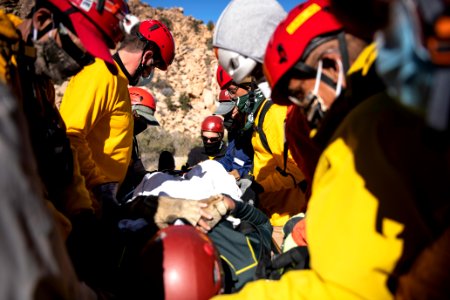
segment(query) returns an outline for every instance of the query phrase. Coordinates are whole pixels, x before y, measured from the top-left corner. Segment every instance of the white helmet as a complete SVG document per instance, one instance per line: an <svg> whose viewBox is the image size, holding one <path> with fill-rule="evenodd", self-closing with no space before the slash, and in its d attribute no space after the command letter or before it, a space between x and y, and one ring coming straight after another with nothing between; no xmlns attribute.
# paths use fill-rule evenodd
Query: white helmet
<svg viewBox="0 0 450 300"><path fill-rule="evenodd" d="M224 69L233 79L238 84L242 83L245 78L249 76L252 71L255 67L257 63L254 59L246 57L236 52L219 48L218 51L218 57L219 63Z"/></svg>
<svg viewBox="0 0 450 300"><path fill-rule="evenodd" d="M140 20L137 16L129 14L128 13L122 21L122 25L124 29L124 31L128 34L130 34L132 27L137 24L141 21Z"/></svg>
<svg viewBox="0 0 450 300"><path fill-rule="evenodd" d="M263 63L265 51L269 40L273 32L281 20L286 17L286 13L279 3L275 0L232 0L223 11L216 24L213 39L213 46L217 49L216 53L220 64L233 79L237 83L241 83L243 79L251 74L257 63Z"/></svg>

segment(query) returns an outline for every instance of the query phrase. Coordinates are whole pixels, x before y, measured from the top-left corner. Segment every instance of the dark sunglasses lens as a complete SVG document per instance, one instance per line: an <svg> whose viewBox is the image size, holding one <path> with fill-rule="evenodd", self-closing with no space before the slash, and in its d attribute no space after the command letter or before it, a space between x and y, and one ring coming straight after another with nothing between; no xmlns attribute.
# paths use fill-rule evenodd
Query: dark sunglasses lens
<svg viewBox="0 0 450 300"><path fill-rule="evenodd" d="M206 142L211 141L209 142L215 143L213 142L218 142L220 139L220 137L208 137L202 136L203 141Z"/></svg>

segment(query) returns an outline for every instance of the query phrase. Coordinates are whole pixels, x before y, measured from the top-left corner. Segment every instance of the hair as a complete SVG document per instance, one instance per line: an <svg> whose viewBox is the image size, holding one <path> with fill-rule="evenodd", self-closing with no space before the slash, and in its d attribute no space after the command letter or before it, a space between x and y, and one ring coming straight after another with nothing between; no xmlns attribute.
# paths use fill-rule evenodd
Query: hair
<svg viewBox="0 0 450 300"><path fill-rule="evenodd" d="M126 34L119 47L119 50L125 49L131 52L133 52L142 51L147 45L147 41L141 40L138 34L139 28L140 23L138 23L132 27L129 34Z"/></svg>
<svg viewBox="0 0 450 300"><path fill-rule="evenodd" d="M158 164L158 171L170 170L174 170L175 168L175 161L172 153L168 151L162 151L160 154Z"/></svg>
<svg viewBox="0 0 450 300"><path fill-rule="evenodd" d="M118 49L119 50L125 49L130 52L138 52L144 50L152 50L154 57L160 57L160 50L157 44L151 41L146 40L142 40L139 35L139 29L140 23L136 23L131 29L129 34L126 34Z"/></svg>

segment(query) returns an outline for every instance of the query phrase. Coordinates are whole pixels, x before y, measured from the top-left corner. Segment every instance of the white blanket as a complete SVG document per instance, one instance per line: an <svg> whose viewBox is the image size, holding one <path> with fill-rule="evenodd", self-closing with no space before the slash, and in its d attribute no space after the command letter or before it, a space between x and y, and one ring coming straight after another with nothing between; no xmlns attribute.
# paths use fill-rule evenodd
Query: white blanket
<svg viewBox="0 0 450 300"><path fill-rule="evenodd" d="M217 194L225 194L240 202L242 193L236 182L235 178L227 172L221 164L213 160L208 160L200 163L195 166L188 172L182 176L172 175L160 172L151 173L146 175L134 191L133 198L140 195L168 196L176 198L181 198L195 200L201 200Z"/></svg>

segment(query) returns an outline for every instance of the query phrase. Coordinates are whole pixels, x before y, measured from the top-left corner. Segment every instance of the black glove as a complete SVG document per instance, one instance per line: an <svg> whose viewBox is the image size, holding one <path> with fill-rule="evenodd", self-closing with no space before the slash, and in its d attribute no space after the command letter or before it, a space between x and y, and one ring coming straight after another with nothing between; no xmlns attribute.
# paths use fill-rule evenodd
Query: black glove
<svg viewBox="0 0 450 300"><path fill-rule="evenodd" d="M264 189L260 184L253 180L252 184L247 188L241 197L241 198L244 202L254 206L257 207L259 198L258 195L263 192L264 192Z"/></svg>
<svg viewBox="0 0 450 300"><path fill-rule="evenodd" d="M306 246L299 246L294 248L293 248L286 252L274 257L271 261L260 261L255 272L256 279L267 279L278 280L281 276L281 275L290 270L309 269L309 254L308 250Z"/></svg>
<svg viewBox="0 0 450 300"><path fill-rule="evenodd" d="M297 270L304 269L309 269L309 252L307 246L298 246L293 248L288 251L277 256L272 259L272 266L274 269L278 269L282 268L287 269L293 269Z"/></svg>

